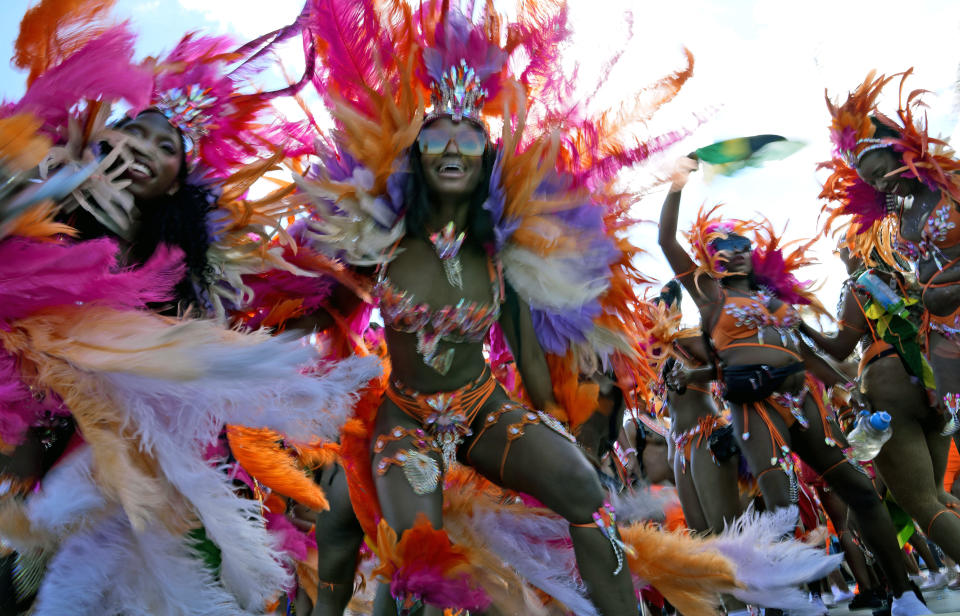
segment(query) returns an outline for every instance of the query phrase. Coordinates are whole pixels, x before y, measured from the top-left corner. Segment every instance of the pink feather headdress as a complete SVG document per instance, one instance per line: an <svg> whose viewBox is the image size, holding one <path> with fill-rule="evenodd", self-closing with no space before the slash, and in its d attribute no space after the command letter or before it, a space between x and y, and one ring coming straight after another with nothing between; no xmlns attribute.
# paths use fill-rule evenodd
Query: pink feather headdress
<svg viewBox="0 0 960 616"><path fill-rule="evenodd" d="M194 33L186 34L166 57L146 61L154 70L153 90L149 106L161 111L183 134L187 143L191 161L218 176L222 176L253 159L267 157L279 148L291 156L308 150L304 127L299 124L280 120L270 108L271 99L294 94L306 84L313 65L309 62L304 78L288 87L272 92L255 91L249 79L264 67L254 61L264 54L266 49L289 36L286 30L299 31L299 21L267 36L273 39L262 49L257 49L255 42L239 47L228 37L198 36Z"/></svg>
<svg viewBox="0 0 960 616"><path fill-rule="evenodd" d="M695 280L704 275L719 279L730 274L723 269L724 257L711 245L714 240L725 238L732 234L741 235L750 239L752 243L751 255L754 278L759 285L786 303L796 305L806 305L824 315L826 311L814 295L809 281L801 282L794 273L800 268L815 263L806 254L814 240L804 243L798 239L781 245L781 236L776 233L770 221L765 218L747 221L720 218L718 210L723 206L717 205L707 210L701 207L691 228L685 235L691 247L698 266L694 273ZM786 251L792 245L793 250Z"/></svg>
<svg viewBox="0 0 960 616"><path fill-rule="evenodd" d="M167 56L136 63L133 58L135 36L127 23L114 24L109 15L114 0L44 0L25 14L16 46L15 65L29 71L27 92L18 102L4 106L2 116L29 111L43 121L42 131L59 143L67 141L70 117L80 117L87 134L101 105L124 100L133 115L146 108L157 108L182 132L188 145L189 162L220 178L255 158L261 158L280 149L293 156L309 150L304 127L280 119L268 108L273 98L295 94L307 84L313 72L313 53L308 53L305 74L299 81L277 91L263 92L254 87L251 78L270 65L260 60L277 44L302 32L303 15L291 24L238 47L228 38L186 34Z"/></svg>
<svg viewBox="0 0 960 616"><path fill-rule="evenodd" d="M956 201L960 201L960 182L955 178L960 164L947 142L928 136L926 117L917 117L916 112L925 105L920 98L924 90L905 91L906 80L912 73L912 68L895 75L878 77L871 71L861 85L842 104L826 101L832 117L831 138L835 145L834 158L818 166L831 172L819 197L827 201L822 211L828 215L823 225L823 234L830 232L836 222L841 221L834 234L845 233L841 244L870 264L877 258L898 269L902 265L893 252L897 232L897 219L891 213L886 196L865 183L857 174L856 167L863 154L878 148L891 148L903 160L903 167L895 172L907 177L917 178L929 187L941 191ZM880 113L876 107L876 101L884 86L899 75L899 107L895 118ZM876 127L870 117L897 133L895 137L875 138Z"/></svg>

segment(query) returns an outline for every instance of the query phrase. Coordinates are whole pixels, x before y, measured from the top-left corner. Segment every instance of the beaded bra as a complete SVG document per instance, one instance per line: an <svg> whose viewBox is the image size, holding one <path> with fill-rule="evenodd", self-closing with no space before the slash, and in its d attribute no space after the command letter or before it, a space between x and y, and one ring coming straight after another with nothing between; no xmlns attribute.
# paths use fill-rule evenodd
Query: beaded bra
<svg viewBox="0 0 960 616"><path fill-rule="evenodd" d="M948 261L942 250L960 244L960 228L958 224L960 220L960 212L953 201L947 200L943 204L936 207L928 216L922 228L920 240L915 243L902 237L898 238L897 245L901 252L909 259L916 262L932 258L940 268Z"/></svg>
<svg viewBox="0 0 960 616"><path fill-rule="evenodd" d="M786 344L788 338L796 343L795 330L799 324L800 318L796 310L788 304L782 303L775 312L768 308L772 297L763 292L758 292L748 297L727 296L721 315L713 329L718 351L724 349L733 341L757 335L759 344L764 345L764 328L774 328L780 335L782 344ZM721 338L725 340L726 344L721 342Z"/></svg>
<svg viewBox="0 0 960 616"><path fill-rule="evenodd" d="M425 363L440 374L445 374L449 371L455 351L454 347L438 354L438 346L441 341L450 343L481 342L500 315L500 307L503 297L503 282L502 269L499 261L491 260L488 264L490 274L493 300L490 304L461 300L454 305L448 305L433 310L428 303L418 302L412 293L398 288L386 277L386 265L381 266L373 293L380 300L379 307L385 325L396 331L412 334L417 336L417 351Z"/></svg>

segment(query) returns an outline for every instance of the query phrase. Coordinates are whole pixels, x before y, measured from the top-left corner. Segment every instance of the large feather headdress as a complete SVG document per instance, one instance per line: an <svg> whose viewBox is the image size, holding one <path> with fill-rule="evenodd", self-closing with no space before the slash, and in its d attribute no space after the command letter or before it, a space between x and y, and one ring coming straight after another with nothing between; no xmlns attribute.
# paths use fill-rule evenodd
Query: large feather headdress
<svg viewBox="0 0 960 616"><path fill-rule="evenodd" d="M560 70L561 53L570 36L566 4L560 0L521 1L511 20L497 13L491 3L426 0L413 7L399 0L309 0L305 30L318 55L313 81L335 120L336 130L323 135L319 151L321 164L296 182L315 208L310 226L316 243L355 266L388 262L392 248L404 234L404 186L407 181L409 151L426 121L441 115L470 119L487 127L496 156L484 206L493 222L495 240L486 248L500 260L509 284L531 308L534 327L556 373L576 376L596 370L598 358L641 384L649 379L642 361L643 325L630 305L638 299L633 289L644 279L630 262L637 249L625 241L631 198L614 185L620 170L644 161L687 135L686 129L640 138L643 128L657 108L673 99L693 73L693 58L687 51L683 68L637 90L635 98L605 111L592 111L583 97L575 96L575 77Z"/></svg>
<svg viewBox="0 0 960 616"><path fill-rule="evenodd" d="M808 255L808 251L815 240L782 242L782 236L776 232L771 222L762 216L748 221L724 218L720 216L721 205L716 205L708 210L701 206L690 230L684 234L691 246L697 266L693 273L695 281L704 275L717 279L732 275L724 269L725 257L712 246L713 241L733 235L740 235L752 240L751 256L754 280L762 289L788 304L808 306L820 314L826 314L826 310L814 295L811 281L801 282L794 273L801 268L815 263Z"/></svg>
<svg viewBox="0 0 960 616"><path fill-rule="evenodd" d="M903 166L897 173L918 179L932 189L940 190L955 201L960 200L960 184L954 175L960 168L960 163L946 141L928 136L926 116L918 117L917 111L924 106L921 97L926 91L918 90L906 91L905 84L913 69L901 73L878 77L871 71L863 83L840 104L827 99L827 105L832 117L831 136L835 149L833 158L818 166L831 172L819 197L828 201L822 208L827 217L823 224L823 232L828 233L837 225L834 235L843 234L842 245L869 264L877 257L893 267L902 267L893 251L898 231L897 216L891 216L890 199L863 181L856 172L856 167L865 153L878 148L892 148L902 160ZM899 75L899 106L895 117L888 116L876 110L876 101L884 86ZM875 138L876 122L892 130L896 136Z"/></svg>

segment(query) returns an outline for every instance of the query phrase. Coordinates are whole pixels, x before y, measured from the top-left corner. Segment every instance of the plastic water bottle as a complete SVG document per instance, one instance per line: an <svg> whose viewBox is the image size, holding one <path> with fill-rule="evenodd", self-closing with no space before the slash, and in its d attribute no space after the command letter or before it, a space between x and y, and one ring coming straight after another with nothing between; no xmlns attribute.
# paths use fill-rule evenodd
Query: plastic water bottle
<svg viewBox="0 0 960 616"><path fill-rule="evenodd" d="M865 462L871 460L876 457L886 442L892 436L892 430L890 426L891 418L887 412L879 411L872 413L868 411L861 411L856 425L847 438L851 448L851 455L856 461Z"/></svg>
<svg viewBox="0 0 960 616"><path fill-rule="evenodd" d="M905 304L904 299L895 292L871 270L867 270L857 278L857 285L864 289L877 302L889 313L902 315L905 310Z"/></svg>

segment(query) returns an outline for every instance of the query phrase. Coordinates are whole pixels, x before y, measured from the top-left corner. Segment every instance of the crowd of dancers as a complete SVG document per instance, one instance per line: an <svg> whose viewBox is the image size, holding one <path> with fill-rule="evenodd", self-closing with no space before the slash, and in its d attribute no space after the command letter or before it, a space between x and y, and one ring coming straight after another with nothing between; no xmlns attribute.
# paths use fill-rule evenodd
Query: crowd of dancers
<svg viewBox="0 0 960 616"><path fill-rule="evenodd" d="M701 207L691 228L678 235L682 189L702 164L746 161L772 139L746 138L684 156L643 191L625 188L624 174L680 147L699 120L660 135L638 134L693 76L693 54L678 54L678 68L603 112L581 96L585 77L564 61L572 29L562 0L524 1L509 19L484 1L308 0L294 23L247 42L190 32L168 54L137 60L133 27L111 15L112 0L41 0L23 16L12 62L27 75L24 95L0 108L0 614L83 615L602 614L825 614L822 598L856 580L851 606L905 616L927 614L912 548L941 583L960 557L960 500L951 493L960 465L952 439L960 424L960 161L948 144L927 134L921 90L909 90L910 72L869 76L847 94L827 93L833 151L824 153L819 237L781 237L767 219L724 219L722 207ZM830 238L849 275L834 316L797 276L817 238ZM669 189L660 214L658 247L631 244L639 198L657 185ZM305 71L274 91L259 87L265 75L284 74L274 51L290 41L302 41ZM638 269L638 255L660 252L675 273L672 281L655 281ZM899 109L877 109L879 94L899 85ZM303 111L291 120L274 103L295 100ZM698 313L680 315L685 294Z"/></svg>

